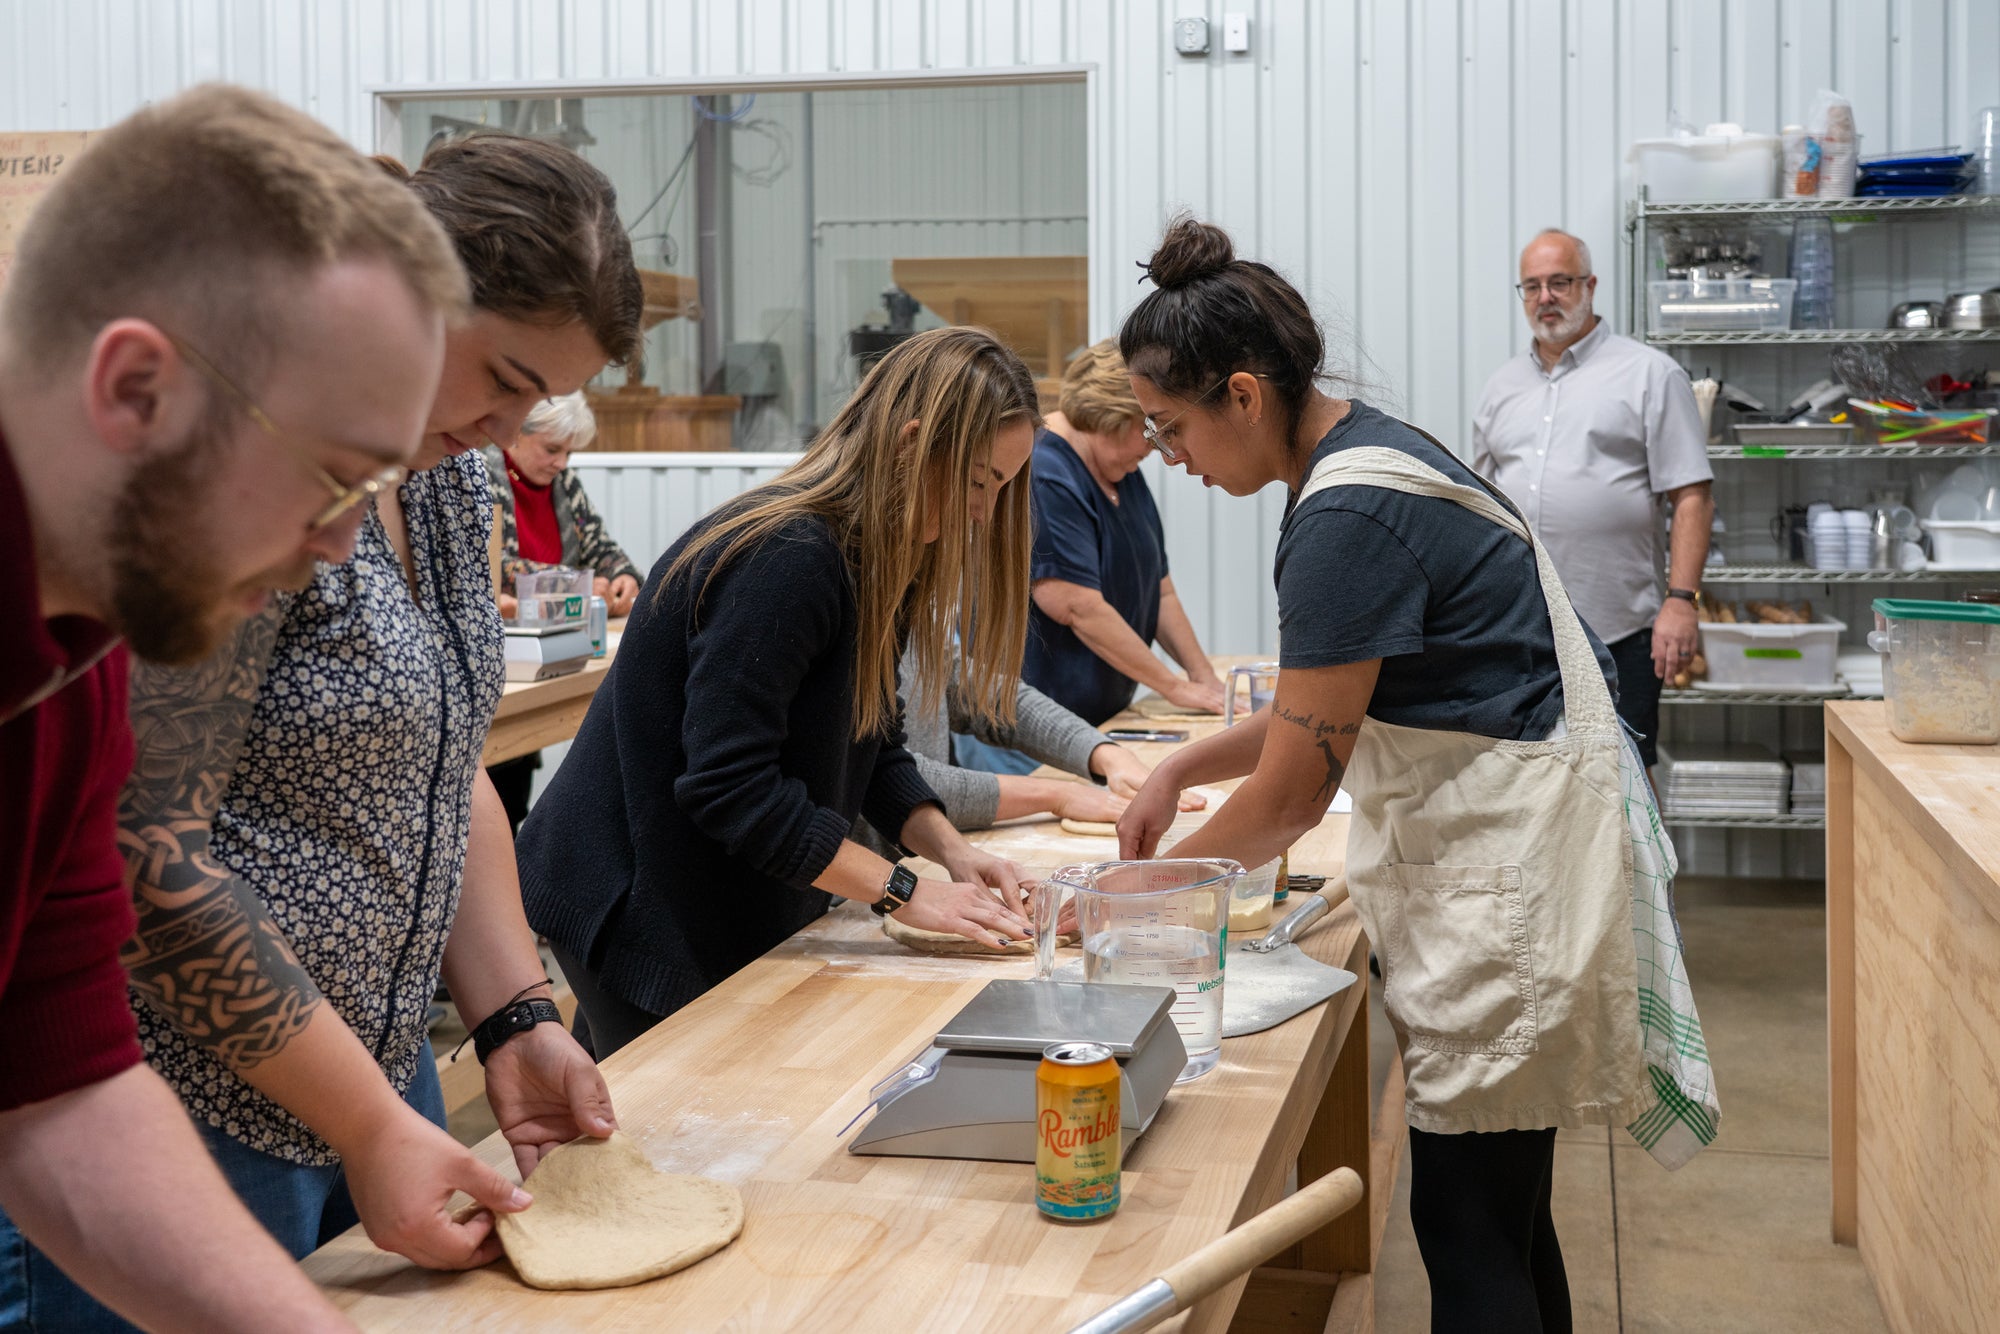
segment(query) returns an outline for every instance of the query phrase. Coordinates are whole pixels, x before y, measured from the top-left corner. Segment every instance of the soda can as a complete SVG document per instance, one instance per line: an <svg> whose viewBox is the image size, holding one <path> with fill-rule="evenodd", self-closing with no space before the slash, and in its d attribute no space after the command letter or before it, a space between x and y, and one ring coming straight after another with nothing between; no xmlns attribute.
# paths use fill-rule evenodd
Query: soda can
<svg viewBox="0 0 2000 1334"><path fill-rule="evenodd" d="M1044 1215L1063 1221L1089 1221L1109 1216L1119 1207L1121 1168L1120 1073L1109 1048L1090 1042L1063 1042L1047 1046L1037 1072L1037 1206Z"/></svg>
<svg viewBox="0 0 2000 1334"><path fill-rule="evenodd" d="M591 643L593 657L605 657L607 650L608 620L608 604L604 598L594 595L589 599L588 620L588 631Z"/></svg>

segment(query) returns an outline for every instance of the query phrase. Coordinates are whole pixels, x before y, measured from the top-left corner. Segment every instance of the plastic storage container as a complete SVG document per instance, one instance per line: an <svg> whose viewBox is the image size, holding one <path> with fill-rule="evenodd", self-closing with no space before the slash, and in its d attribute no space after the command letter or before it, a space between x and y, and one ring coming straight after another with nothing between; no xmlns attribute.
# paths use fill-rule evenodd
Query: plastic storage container
<svg viewBox="0 0 2000 1334"><path fill-rule="evenodd" d="M1848 627L1838 620L1822 618L1808 625L1709 622L1701 625L1702 651L1708 662L1708 686L1776 690L1807 688L1827 688L1835 686L1839 639Z"/></svg>
<svg viewBox="0 0 2000 1334"><path fill-rule="evenodd" d="M1270 927L1274 914L1276 881L1283 859L1274 858L1263 865L1248 871L1235 885L1229 911L1228 929L1232 933L1260 932Z"/></svg>
<svg viewBox="0 0 2000 1334"><path fill-rule="evenodd" d="M1793 327L1801 329L1830 329L1834 327L1834 290L1835 272L1834 239L1831 220L1824 217L1806 217L1794 222L1788 275L1797 282L1793 310Z"/></svg>
<svg viewBox="0 0 2000 1334"><path fill-rule="evenodd" d="M1934 554L1929 568L1943 570L2000 570L2000 521L1985 520L1959 521L1929 520L1923 525L1932 538Z"/></svg>
<svg viewBox="0 0 2000 1334"><path fill-rule="evenodd" d="M1796 279L1731 278L1694 280L1657 280L1649 282L1650 311L1649 328L1657 332L1751 332L1788 330L1791 326Z"/></svg>
<svg viewBox="0 0 2000 1334"><path fill-rule="evenodd" d="M1869 637L1869 645L1883 656L1884 690L1892 734L1909 743L2000 744L2000 606L1902 599L1876 599L1873 604L1877 629Z"/></svg>
<svg viewBox="0 0 2000 1334"><path fill-rule="evenodd" d="M1635 140L1628 155L1651 202L1755 201L1776 198L1782 144L1778 135L1747 133L1732 124L1712 124L1699 136Z"/></svg>
<svg viewBox="0 0 2000 1334"><path fill-rule="evenodd" d="M1993 422L2000 409L1985 408L1966 410L1923 410L1903 409L1871 401L1849 398L1848 414L1858 439L1865 443L1915 445L1956 445L1985 443L1994 437Z"/></svg>

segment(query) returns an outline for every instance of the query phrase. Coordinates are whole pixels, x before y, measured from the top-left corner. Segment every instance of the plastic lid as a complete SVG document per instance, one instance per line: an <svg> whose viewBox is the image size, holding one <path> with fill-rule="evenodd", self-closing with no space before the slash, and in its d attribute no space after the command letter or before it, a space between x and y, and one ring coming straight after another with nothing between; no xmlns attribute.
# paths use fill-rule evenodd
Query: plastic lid
<svg viewBox="0 0 2000 1334"><path fill-rule="evenodd" d="M1963 602L1885 598L1874 600L1872 605L1876 614L1892 620L1921 620L2000 624L2000 606Z"/></svg>

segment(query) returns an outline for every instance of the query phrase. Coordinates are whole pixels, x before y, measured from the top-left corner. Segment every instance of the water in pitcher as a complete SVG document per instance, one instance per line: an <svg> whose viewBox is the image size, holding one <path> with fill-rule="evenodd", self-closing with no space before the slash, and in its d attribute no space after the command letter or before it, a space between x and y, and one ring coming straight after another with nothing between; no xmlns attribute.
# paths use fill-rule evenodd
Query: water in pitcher
<svg viewBox="0 0 2000 1334"><path fill-rule="evenodd" d="M1223 962L1217 932L1161 923L1140 929L1124 928L1093 933L1084 939L1086 981L1125 985L1171 986L1177 993L1170 1013L1190 1059L1178 1083L1209 1073L1219 1059L1223 1005Z"/></svg>

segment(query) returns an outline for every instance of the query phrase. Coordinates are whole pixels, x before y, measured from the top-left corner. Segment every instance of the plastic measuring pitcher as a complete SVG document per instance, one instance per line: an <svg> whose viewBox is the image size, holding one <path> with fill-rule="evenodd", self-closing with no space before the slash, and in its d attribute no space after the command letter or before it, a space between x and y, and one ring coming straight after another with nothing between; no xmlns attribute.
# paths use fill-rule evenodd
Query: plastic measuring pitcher
<svg viewBox="0 0 2000 1334"><path fill-rule="evenodd" d="M1246 872L1237 862L1219 859L1165 859L1150 861L1120 861L1065 868L1058 874L1073 891L1084 952L1085 982L1172 987L1177 994L1170 1013L1190 1058L1177 1083L1207 1074L1218 1062L1221 1037L1227 920L1234 886Z"/></svg>
<svg viewBox="0 0 2000 1334"><path fill-rule="evenodd" d="M1229 672L1228 689L1225 699L1225 725L1233 725L1235 720L1238 678L1247 678L1250 704L1245 717L1270 704L1274 697L1279 668L1277 662L1255 662L1232 667Z"/></svg>

